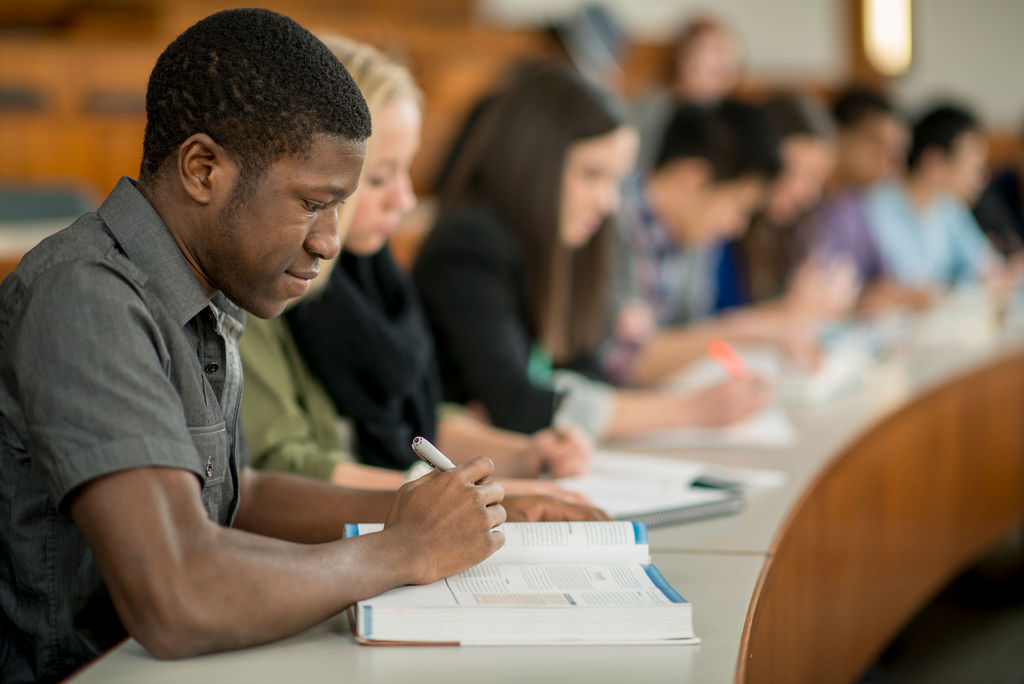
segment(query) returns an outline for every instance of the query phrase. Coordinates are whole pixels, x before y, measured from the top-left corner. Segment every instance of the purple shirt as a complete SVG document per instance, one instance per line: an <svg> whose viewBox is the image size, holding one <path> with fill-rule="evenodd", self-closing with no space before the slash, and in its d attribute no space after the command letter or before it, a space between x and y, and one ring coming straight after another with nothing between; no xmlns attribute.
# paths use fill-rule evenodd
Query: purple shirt
<svg viewBox="0 0 1024 684"><path fill-rule="evenodd" d="M887 272L870 228L865 210L864 195L858 192L849 191L825 202L820 213L821 221L820 231L815 246L815 251L827 261L841 256L851 261L856 267L861 281L866 283L876 279Z"/></svg>

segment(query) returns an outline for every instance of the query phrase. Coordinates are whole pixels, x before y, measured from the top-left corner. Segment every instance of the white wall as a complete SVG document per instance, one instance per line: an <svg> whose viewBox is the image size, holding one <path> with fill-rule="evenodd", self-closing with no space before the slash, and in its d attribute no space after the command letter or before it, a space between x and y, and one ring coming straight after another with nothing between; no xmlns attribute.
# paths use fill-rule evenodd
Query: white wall
<svg viewBox="0 0 1024 684"><path fill-rule="evenodd" d="M993 128L1019 130L1024 120L1024 0L913 0L914 61L909 73L894 82L896 98L912 113L943 95L955 96L971 104ZM746 45L750 75L755 78L780 75L840 85L848 76L846 0L602 0L631 35L642 40L669 40L694 11L709 10L734 25ZM519 25L552 21L583 4L586 0L479 0L480 14L484 20Z"/></svg>
<svg viewBox="0 0 1024 684"><path fill-rule="evenodd" d="M914 61L908 73L895 82L895 94L914 113L938 97L953 96L972 105L991 127L1018 131L1024 123L1024 4L1017 0L914 0Z"/></svg>
<svg viewBox="0 0 1024 684"><path fill-rule="evenodd" d="M833 0L658 0L605 0L601 3L607 7L630 35L638 40L659 41L672 39L692 13L704 11L712 12L735 27L746 47L750 74L755 77L780 73L822 80L841 79L845 68L846 40L842 22L844 15L841 4ZM561 17L584 4L587 0L479 0L479 14L484 20L515 25L543 24Z"/></svg>

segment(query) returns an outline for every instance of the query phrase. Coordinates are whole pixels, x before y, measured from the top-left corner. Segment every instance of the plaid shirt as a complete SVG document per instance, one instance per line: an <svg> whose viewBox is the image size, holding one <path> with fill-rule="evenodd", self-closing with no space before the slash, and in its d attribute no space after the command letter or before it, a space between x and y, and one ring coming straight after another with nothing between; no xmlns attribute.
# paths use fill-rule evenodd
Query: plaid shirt
<svg viewBox="0 0 1024 684"><path fill-rule="evenodd" d="M639 178L633 176L624 188L619 241L619 267L614 288L614 321L624 307L632 303L641 302L651 310L658 328L686 324L710 315L713 309L716 292L715 268L720 257L720 247L688 249L676 242L669 230L658 217ZM609 378L618 383L628 381L635 358L646 340L624 337L619 325L615 325L602 353L604 369Z"/></svg>

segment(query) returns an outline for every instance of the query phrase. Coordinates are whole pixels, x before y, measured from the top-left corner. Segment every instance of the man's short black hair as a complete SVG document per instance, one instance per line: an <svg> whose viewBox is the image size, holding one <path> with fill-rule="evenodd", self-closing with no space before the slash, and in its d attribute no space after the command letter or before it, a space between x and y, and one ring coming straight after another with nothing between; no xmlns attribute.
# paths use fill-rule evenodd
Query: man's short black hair
<svg viewBox="0 0 1024 684"><path fill-rule="evenodd" d="M243 180L252 182L282 157L306 154L316 134L327 134L361 142L370 135L370 115L362 95L348 72L326 46L310 32L288 17L261 8L220 11L196 23L173 41L159 57L149 79L146 100L147 119L140 179L155 177L165 162L191 134L206 133L236 158Z"/></svg>
<svg viewBox="0 0 1024 684"><path fill-rule="evenodd" d="M949 155L957 138L967 132L980 130L980 124L977 118L970 110L957 104L945 103L931 108L914 124L912 132L912 141L908 155L908 167L913 170L919 162L924 151L930 148L937 148L945 155Z"/></svg>
<svg viewBox="0 0 1024 684"><path fill-rule="evenodd" d="M836 124L842 129L849 129L857 126L872 116L880 115L887 115L896 116L897 114L890 100L877 90L861 87L852 87L839 94L832 107L832 114Z"/></svg>
<svg viewBox="0 0 1024 684"><path fill-rule="evenodd" d="M671 117L663 135L661 147L654 164L655 171L678 159L702 159L710 165L714 182L725 182L751 175L771 180L781 172L780 145L779 137L763 112L753 105L729 99L715 106L680 105Z"/></svg>

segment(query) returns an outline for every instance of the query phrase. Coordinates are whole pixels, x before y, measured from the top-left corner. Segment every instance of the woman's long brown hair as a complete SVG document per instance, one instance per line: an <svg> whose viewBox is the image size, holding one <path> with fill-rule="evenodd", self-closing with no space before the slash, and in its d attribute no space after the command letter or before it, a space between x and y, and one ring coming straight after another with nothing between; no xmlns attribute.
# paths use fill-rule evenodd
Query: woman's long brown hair
<svg viewBox="0 0 1024 684"><path fill-rule="evenodd" d="M605 135L626 124L627 118L622 104L613 96L568 68L545 64L526 71L489 103L471 132L446 186L441 189L441 216L459 203L478 202L494 211L521 246L528 322L531 334L551 353L556 362L568 362L594 351L607 329L609 280L614 237L610 218L606 220L587 244L574 250L564 246L559 236L563 170L569 148L572 144Z"/></svg>

